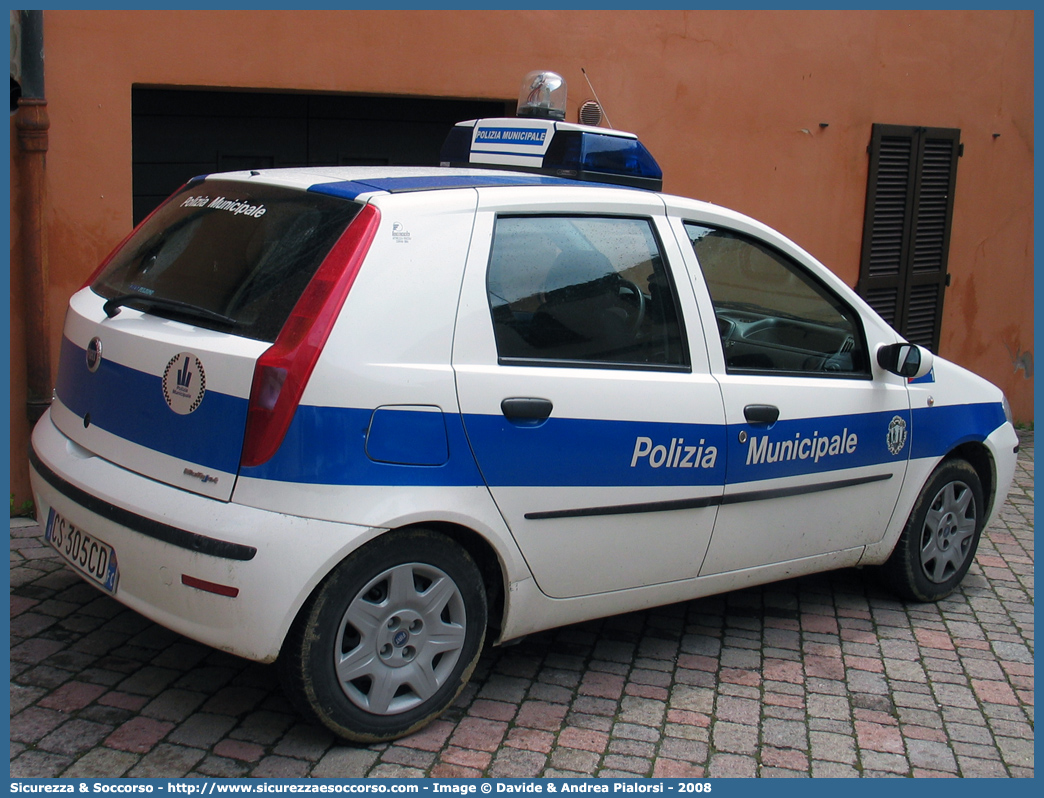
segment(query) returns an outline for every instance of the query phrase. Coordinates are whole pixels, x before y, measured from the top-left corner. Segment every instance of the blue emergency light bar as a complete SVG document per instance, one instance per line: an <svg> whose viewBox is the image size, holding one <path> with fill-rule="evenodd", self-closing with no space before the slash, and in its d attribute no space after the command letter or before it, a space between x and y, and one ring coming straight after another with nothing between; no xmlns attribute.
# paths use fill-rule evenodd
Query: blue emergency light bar
<svg viewBox="0 0 1044 798"><path fill-rule="evenodd" d="M634 134L568 123L551 119L520 118L477 119L460 123L451 130L442 148L440 161L443 166L496 168L537 173L565 178L648 189L658 191L662 189L662 171L654 158Z"/></svg>

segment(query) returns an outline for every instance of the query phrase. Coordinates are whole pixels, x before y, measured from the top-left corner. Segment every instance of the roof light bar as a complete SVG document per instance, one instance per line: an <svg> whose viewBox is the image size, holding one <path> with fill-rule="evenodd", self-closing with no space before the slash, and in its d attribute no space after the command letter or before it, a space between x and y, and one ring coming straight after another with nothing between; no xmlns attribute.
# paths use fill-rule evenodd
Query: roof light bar
<svg viewBox="0 0 1044 798"><path fill-rule="evenodd" d="M662 171L654 158L634 134L544 119L496 118L461 122L451 130L443 146L439 162L444 166L467 167L487 167L532 172L580 180L658 190L662 190Z"/></svg>
<svg viewBox="0 0 1044 798"><path fill-rule="evenodd" d="M558 73L534 70L525 76L520 92L516 118L481 119L458 123L447 136L440 155L441 165L460 167L491 167L544 174L564 178L657 190L662 190L662 171L654 158L633 133L565 123L567 85Z"/></svg>

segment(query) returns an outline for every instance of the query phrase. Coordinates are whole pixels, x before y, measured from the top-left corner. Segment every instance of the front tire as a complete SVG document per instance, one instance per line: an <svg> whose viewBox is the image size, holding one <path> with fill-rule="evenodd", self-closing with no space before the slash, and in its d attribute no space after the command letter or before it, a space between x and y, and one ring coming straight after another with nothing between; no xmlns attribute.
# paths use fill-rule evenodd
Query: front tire
<svg viewBox="0 0 1044 798"><path fill-rule="evenodd" d="M919 496L904 530L890 558L882 567L883 575L893 590L905 599L923 602L937 601L951 594L966 574L974 558L985 520L984 514L985 506L980 479L972 466L962 460L947 460L942 463L931 476Z"/></svg>
<svg viewBox="0 0 1044 798"><path fill-rule="evenodd" d="M418 730L445 711L469 680L482 649L486 626L486 596L480 572L471 556L450 538L425 529L405 529L386 534L349 556L325 579L295 621L280 657L280 671L286 691L301 710L343 738L355 742L372 743L395 739Z"/></svg>

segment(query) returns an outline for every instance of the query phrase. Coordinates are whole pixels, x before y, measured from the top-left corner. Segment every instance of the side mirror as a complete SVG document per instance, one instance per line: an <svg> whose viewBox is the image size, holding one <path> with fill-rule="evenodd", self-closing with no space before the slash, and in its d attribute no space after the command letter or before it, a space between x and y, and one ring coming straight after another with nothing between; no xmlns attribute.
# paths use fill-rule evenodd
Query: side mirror
<svg viewBox="0 0 1044 798"><path fill-rule="evenodd" d="M933 356L930 351L922 347L907 342L881 346L877 351L877 361L879 366L889 372L905 378L912 379L918 378L928 374L933 365Z"/></svg>

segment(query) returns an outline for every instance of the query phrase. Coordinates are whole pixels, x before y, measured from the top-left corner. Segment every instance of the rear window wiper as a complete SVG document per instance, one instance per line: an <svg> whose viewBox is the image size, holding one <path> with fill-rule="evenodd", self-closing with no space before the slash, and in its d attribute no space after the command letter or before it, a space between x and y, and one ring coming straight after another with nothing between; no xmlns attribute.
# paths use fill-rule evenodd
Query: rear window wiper
<svg viewBox="0 0 1044 798"><path fill-rule="evenodd" d="M151 297L136 293L118 295L107 300L102 307L109 318L116 316L124 305L133 306L143 306L145 310L155 309L171 311L189 319L214 322L230 326L236 326L239 322L231 317L182 301L157 297Z"/></svg>

